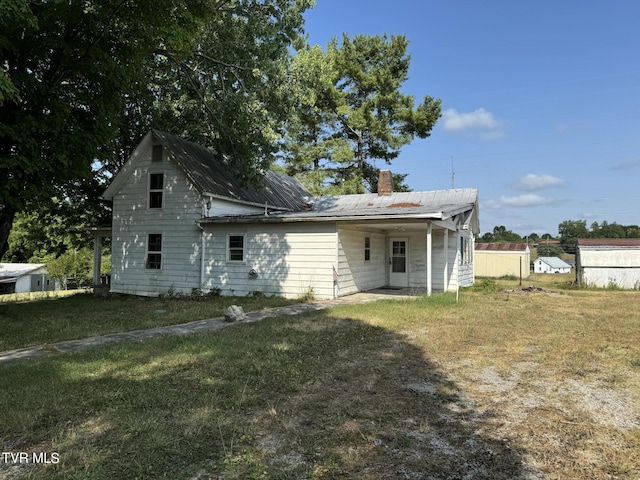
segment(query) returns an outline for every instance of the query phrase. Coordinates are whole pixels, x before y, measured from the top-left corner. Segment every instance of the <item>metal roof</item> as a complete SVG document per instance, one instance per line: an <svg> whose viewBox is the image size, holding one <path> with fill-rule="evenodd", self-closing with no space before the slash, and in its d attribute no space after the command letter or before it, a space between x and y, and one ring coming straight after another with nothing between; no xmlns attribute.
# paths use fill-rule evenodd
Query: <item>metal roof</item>
<svg viewBox="0 0 640 480"><path fill-rule="evenodd" d="M596 239L578 239L577 244L582 247L582 246L591 247L640 247L640 238L627 238L623 239L619 238L598 238Z"/></svg>
<svg viewBox="0 0 640 480"><path fill-rule="evenodd" d="M9 281L13 281L25 275L32 273L45 266L45 264L12 263L0 263L0 279L4 280L5 282Z"/></svg>
<svg viewBox="0 0 640 480"><path fill-rule="evenodd" d="M214 217L203 219L203 223L246 222L271 222L345 220L425 219L442 220L450 218L457 214L468 213L464 221L469 221L469 217L477 206L477 188L414 192L399 192L388 195L368 194L361 194L319 197L314 199L307 210L295 212L277 212L267 215L252 214ZM477 214L471 219L473 231L477 231Z"/></svg>
<svg viewBox="0 0 640 480"><path fill-rule="evenodd" d="M156 130L152 130L154 137L170 152L194 185L202 194L209 194L260 206L267 205L272 208L294 211L299 210L304 202L305 197L311 197L310 193L296 179L268 170L264 176L264 187L258 190L250 186L245 187L241 186L237 179L229 172L228 161L222 158L215 151L173 135Z"/></svg>
<svg viewBox="0 0 640 480"><path fill-rule="evenodd" d="M502 251L500 252L509 251L525 251L529 246L525 243L475 243L475 250L480 251Z"/></svg>
<svg viewBox="0 0 640 480"><path fill-rule="evenodd" d="M570 265L558 257L538 257L537 261L538 260L542 261L553 268L566 268L570 267Z"/></svg>

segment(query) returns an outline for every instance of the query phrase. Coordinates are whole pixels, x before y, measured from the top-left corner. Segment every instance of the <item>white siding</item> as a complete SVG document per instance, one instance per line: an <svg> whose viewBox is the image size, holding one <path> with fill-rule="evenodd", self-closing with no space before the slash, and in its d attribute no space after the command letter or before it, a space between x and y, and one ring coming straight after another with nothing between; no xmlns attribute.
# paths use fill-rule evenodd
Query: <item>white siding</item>
<svg viewBox="0 0 640 480"><path fill-rule="evenodd" d="M631 289L640 289L640 249L623 248L617 249L612 248L608 249L588 249L580 248L579 255L580 269L582 278L580 280L581 284L603 288L614 286L618 288Z"/></svg>
<svg viewBox="0 0 640 480"><path fill-rule="evenodd" d="M205 277L204 289L207 290L219 288L222 295L246 295L254 291L291 298L302 296L311 291L316 298L332 298L334 294L333 283L333 267L336 263L336 224L320 224L288 223L286 224L259 224L213 225L207 226ZM227 238L229 234L245 236L243 262L227 262ZM253 269L258 273L254 279L249 273Z"/></svg>
<svg viewBox="0 0 640 480"><path fill-rule="evenodd" d="M254 206L216 198L211 201L211 208L204 214L208 217L226 215L243 214L260 213L264 211L264 208Z"/></svg>
<svg viewBox="0 0 640 480"><path fill-rule="evenodd" d="M474 238L466 229L459 232L459 238L462 237L467 239L467 249L461 257L460 247L461 249L460 240L457 241L457 247L456 249L457 253L458 275L459 285L460 287L471 286L474 284L474 280L473 257L475 248L474 244L475 244Z"/></svg>
<svg viewBox="0 0 640 480"><path fill-rule="evenodd" d="M386 239L385 235L379 232L355 230L340 227L339 231L338 256L339 260L338 275L339 273L337 295L346 295L360 291L364 291L386 285L386 277L385 246ZM364 254L365 237L370 237L370 260L366 262Z"/></svg>
<svg viewBox="0 0 640 480"><path fill-rule="evenodd" d="M414 233L407 235L408 239L409 261L409 286L416 288L426 288L427 284L427 258L426 241L427 235L426 231Z"/></svg>
<svg viewBox="0 0 640 480"><path fill-rule="evenodd" d="M151 163L151 148L143 152L113 200L112 261L112 291L122 293L153 296L173 290L187 293L200 286L200 256L201 232L195 222L202 216L203 204L202 198L178 166L165 158L162 162ZM162 270L147 270L145 266L147 249L147 236L151 233L162 234ZM150 173L164 173L163 209L148 209L148 178Z"/></svg>

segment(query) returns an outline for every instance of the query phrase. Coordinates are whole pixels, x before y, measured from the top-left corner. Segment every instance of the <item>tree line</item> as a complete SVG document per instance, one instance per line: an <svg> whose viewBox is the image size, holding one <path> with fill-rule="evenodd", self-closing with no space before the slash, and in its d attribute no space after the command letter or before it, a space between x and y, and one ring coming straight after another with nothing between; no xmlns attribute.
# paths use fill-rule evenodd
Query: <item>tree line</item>
<svg viewBox="0 0 640 480"><path fill-rule="evenodd" d="M576 243L578 239L595 238L640 238L640 227L636 225L621 225L615 222L602 221L601 223L593 222L588 228L586 220L567 220L559 223L557 236L546 233L541 236L535 233L523 237L503 226L495 226L492 232L486 232L479 238L478 242L489 243L519 243L538 244L538 254L541 254L541 248L545 256L557 256L564 252L574 254L576 249ZM560 247L544 244L544 240L559 240Z"/></svg>
<svg viewBox="0 0 640 480"><path fill-rule="evenodd" d="M325 47L307 44L302 13L313 7L313 0L143 0L136 2L32 2L8 0L0 4L0 192L0 260L25 261L81 250L91 244L85 226L110 223L110 208L98 198L145 133L154 127L212 148L228 160L228 166L243 184L260 186L262 171L276 167L300 179L314 194L360 193L377 189L377 163L390 164L414 137L427 138L441 114L441 101L425 94L420 100L401 92L409 70L408 40L404 36L362 35L336 37ZM401 173L394 175L397 190L409 190Z"/></svg>
<svg viewBox="0 0 640 480"><path fill-rule="evenodd" d="M575 253L577 240L584 238L640 238L640 227L637 225L622 225L612 222L603 221L599 224L598 222L593 222L588 228L586 220L568 220L559 224L558 228L561 245L564 250L569 253Z"/></svg>

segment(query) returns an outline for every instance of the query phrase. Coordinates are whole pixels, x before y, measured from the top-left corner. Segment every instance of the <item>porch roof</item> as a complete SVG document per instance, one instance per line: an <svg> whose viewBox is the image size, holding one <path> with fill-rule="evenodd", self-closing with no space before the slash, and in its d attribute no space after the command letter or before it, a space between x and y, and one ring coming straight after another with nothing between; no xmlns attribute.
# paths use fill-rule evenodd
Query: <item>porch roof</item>
<svg viewBox="0 0 640 480"><path fill-rule="evenodd" d="M477 188L414 192L400 192L389 195L367 194L332 196L318 197L308 210L293 212L272 212L256 214L218 216L204 218L199 222L203 224L228 223L326 221L343 221L428 220L445 220L459 214L477 210ZM476 231L477 215L474 215L472 229Z"/></svg>

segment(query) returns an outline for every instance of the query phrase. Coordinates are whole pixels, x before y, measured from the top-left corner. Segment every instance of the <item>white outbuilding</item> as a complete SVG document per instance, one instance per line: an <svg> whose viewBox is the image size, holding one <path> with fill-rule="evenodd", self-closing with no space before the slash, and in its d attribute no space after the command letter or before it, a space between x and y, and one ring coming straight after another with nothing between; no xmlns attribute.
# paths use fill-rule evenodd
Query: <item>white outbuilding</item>
<svg viewBox="0 0 640 480"><path fill-rule="evenodd" d="M578 285L606 288L612 287L626 289L640 289L640 239L628 238L630 239L579 239L577 243L576 256L576 281Z"/></svg>
<svg viewBox="0 0 640 480"><path fill-rule="evenodd" d="M538 257L534 262L534 273L571 273L571 266L567 263L558 257Z"/></svg>
<svg viewBox="0 0 640 480"><path fill-rule="evenodd" d="M13 263L0 263L0 293L24 293L46 291L53 291L58 289L56 282L47 275L45 264Z"/></svg>

